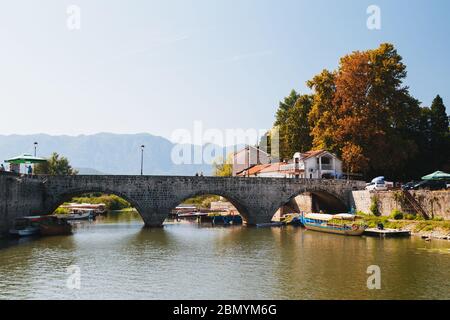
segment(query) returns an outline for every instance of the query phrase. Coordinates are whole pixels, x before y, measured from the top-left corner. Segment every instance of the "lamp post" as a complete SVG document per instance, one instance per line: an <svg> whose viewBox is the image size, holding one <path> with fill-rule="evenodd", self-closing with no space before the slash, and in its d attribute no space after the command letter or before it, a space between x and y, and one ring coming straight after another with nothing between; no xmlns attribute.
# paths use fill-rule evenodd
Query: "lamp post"
<svg viewBox="0 0 450 320"><path fill-rule="evenodd" d="M37 154L37 148L38 142L34 142L34 155L36 158Z"/></svg>
<svg viewBox="0 0 450 320"><path fill-rule="evenodd" d="M141 145L141 177L143 174L143 157L145 145Z"/></svg>

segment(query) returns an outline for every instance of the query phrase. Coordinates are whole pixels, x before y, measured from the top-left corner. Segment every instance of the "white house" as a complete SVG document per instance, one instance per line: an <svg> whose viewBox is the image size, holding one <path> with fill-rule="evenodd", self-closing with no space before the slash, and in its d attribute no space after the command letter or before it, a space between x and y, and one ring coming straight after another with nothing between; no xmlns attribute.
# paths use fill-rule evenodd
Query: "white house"
<svg viewBox="0 0 450 320"><path fill-rule="evenodd" d="M237 169L235 175L239 176L256 177L267 177L290 178L295 178L293 177L312 179L325 178L329 179L341 177L343 173L342 170L342 162L336 155L325 150L316 150L303 153L298 152L294 154L293 158L287 162L268 163L264 163L251 166L239 171Z"/></svg>

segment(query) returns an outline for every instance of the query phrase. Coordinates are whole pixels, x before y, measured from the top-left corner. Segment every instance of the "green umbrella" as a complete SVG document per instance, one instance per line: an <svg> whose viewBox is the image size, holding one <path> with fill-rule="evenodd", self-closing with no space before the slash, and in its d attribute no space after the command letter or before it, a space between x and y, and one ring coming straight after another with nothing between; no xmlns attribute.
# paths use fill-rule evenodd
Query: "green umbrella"
<svg viewBox="0 0 450 320"><path fill-rule="evenodd" d="M47 160L43 158L35 157L29 154L23 154L7 160L5 160L6 163L17 164L24 164L39 163L46 162Z"/></svg>
<svg viewBox="0 0 450 320"><path fill-rule="evenodd" d="M446 180L450 179L450 174L441 171L437 171L433 173L422 177L422 180Z"/></svg>

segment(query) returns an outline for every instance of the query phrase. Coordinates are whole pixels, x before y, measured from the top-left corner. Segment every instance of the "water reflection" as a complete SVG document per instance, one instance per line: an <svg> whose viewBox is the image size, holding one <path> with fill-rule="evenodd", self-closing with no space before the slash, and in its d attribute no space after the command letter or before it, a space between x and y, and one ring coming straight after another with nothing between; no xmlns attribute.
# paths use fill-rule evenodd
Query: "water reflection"
<svg viewBox="0 0 450 320"><path fill-rule="evenodd" d="M400 299L431 298L450 299L450 285L447 274L450 269L450 243L442 241L425 242L420 239L380 239L361 237L353 238L304 230L294 227L265 229L238 227L214 228L207 226L169 224L163 229L144 229L141 219L136 213L129 212L100 219L93 223L78 224L73 236L7 241L0 242L0 298L53 299L70 298L145 299ZM366 270L369 265L380 265L382 274L382 290L368 290L366 286L367 276ZM71 265L78 265L81 269L81 290L69 290L66 286L67 277L66 268Z"/></svg>

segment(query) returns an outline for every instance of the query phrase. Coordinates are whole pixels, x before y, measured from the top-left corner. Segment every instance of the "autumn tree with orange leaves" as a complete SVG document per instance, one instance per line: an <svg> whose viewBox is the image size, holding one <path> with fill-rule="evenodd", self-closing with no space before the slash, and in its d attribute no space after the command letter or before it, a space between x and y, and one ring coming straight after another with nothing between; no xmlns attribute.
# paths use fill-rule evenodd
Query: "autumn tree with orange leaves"
<svg viewBox="0 0 450 320"><path fill-rule="evenodd" d="M338 68L334 71L324 70L306 83L313 93L309 95L303 95L294 91L281 102L276 117L275 126L280 129L280 142L283 158L289 158L297 151L325 149L335 153L342 158L346 172L361 173L367 178L380 175L385 175L393 179L416 179L427 173L438 170L450 170L450 134L445 106L441 97L437 96L431 108L421 107L420 102L411 96L408 87L402 84L407 75L406 66L392 44L381 44L377 49L363 51L356 51L341 58Z"/></svg>
<svg viewBox="0 0 450 320"><path fill-rule="evenodd" d="M334 72L324 71L307 83L315 94L314 103L310 114L311 132L315 148L324 148L340 154L348 171L368 173L373 175L380 174L390 174L401 168L405 161L414 157L417 148L413 140L407 136L413 128L417 117L420 112L419 102L410 96L408 88L401 83L406 76L406 67L402 62L402 58L391 44L382 44L379 48L362 52L357 51L342 58L338 70Z"/></svg>

